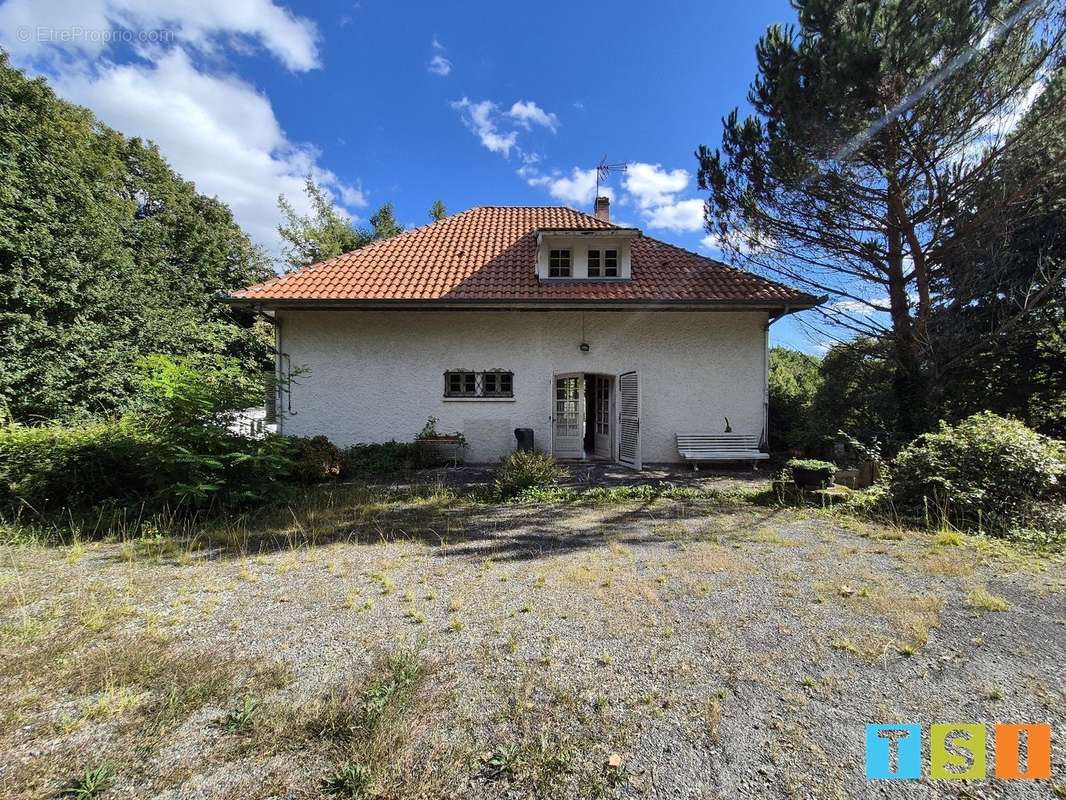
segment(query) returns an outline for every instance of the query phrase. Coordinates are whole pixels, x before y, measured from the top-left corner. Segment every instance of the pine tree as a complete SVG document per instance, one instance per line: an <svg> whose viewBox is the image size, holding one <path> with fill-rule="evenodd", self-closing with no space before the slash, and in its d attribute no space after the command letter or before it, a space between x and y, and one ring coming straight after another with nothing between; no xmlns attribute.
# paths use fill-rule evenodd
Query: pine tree
<svg viewBox="0 0 1066 800"><path fill-rule="evenodd" d="M1055 0L843 0L794 0L800 27L771 27L757 45L758 73L748 94L755 113L741 121L736 110L724 120L721 148L698 147L699 185L710 192L706 207L707 229L735 261L836 297L824 310L832 322L853 333L888 337L892 343L901 429L913 433L926 426L927 371L936 354L928 332L935 301L932 287L961 231L948 229L954 211L971 206L981 184L1020 140L1007 136L1011 124L1043 86L1048 68L1063 54L1063 12ZM972 224L1007 214L1014 197L986 201Z"/></svg>
<svg viewBox="0 0 1066 800"><path fill-rule="evenodd" d="M336 210L330 195L308 175L305 181L305 193L311 206L311 214L299 215L288 200L281 194L278 199L278 206L286 221L277 228L279 233L286 243L285 258L288 268L295 269L322 261L366 245L375 237L371 234L356 227Z"/></svg>
<svg viewBox="0 0 1066 800"><path fill-rule="evenodd" d="M447 214L445 206L441 199L437 199L430 208L429 213L430 218L434 221L438 221L444 218Z"/></svg>

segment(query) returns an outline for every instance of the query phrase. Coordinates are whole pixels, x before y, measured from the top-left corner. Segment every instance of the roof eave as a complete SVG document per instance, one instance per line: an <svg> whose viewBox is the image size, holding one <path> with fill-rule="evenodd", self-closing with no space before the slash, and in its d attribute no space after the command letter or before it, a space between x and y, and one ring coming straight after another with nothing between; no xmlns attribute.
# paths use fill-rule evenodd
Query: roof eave
<svg viewBox="0 0 1066 800"><path fill-rule="evenodd" d="M763 298L718 300L685 299L673 300L649 299L607 299L512 298L392 299L353 299L331 298L308 299L227 297L222 300L229 305L276 309L413 309L447 310L468 309L521 309L558 310L575 309L632 310L762 310L788 313L813 308L825 302L827 298L801 295L789 299L767 299Z"/></svg>

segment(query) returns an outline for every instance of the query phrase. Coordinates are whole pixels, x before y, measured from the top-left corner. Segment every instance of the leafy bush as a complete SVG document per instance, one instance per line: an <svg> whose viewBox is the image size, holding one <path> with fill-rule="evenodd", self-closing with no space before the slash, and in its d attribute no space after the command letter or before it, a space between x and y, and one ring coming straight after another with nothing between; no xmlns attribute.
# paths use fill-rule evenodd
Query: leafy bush
<svg viewBox="0 0 1066 800"><path fill-rule="evenodd" d="M422 450L416 443L390 441L385 443L358 444L344 450L341 456L341 477L364 479L401 475L424 466Z"/></svg>
<svg viewBox="0 0 1066 800"><path fill-rule="evenodd" d="M278 436L251 441L223 431L184 431L171 436L152 429L133 418L74 427L54 426L30 427L15 425L0 427L0 503L12 510L27 508L42 515L63 510L84 511L104 505L156 509L166 506L173 508L240 507L273 501L283 492L290 467L288 442Z"/></svg>
<svg viewBox="0 0 1066 800"><path fill-rule="evenodd" d="M891 476L891 495L898 509L917 517L937 516L934 522L946 521L965 529L981 529L1002 535L1034 516L1043 504L1053 502L1062 492L1061 478L1066 472L1066 450L1062 443L1036 433L1022 423L983 411L952 427L942 422L938 431L924 434L899 453L893 465Z"/></svg>
<svg viewBox="0 0 1066 800"><path fill-rule="evenodd" d="M75 427L60 426L30 427L13 424L0 427L0 502L10 508L25 506L42 513L50 509L91 507L116 498L128 498L132 501L148 496L153 491L150 470L151 453L158 452L161 443L129 420L109 423L98 423Z"/></svg>
<svg viewBox="0 0 1066 800"><path fill-rule="evenodd" d="M257 440L239 436L226 427L234 407L246 401L250 385L235 387L228 384L231 374L225 366L200 371L191 364L158 357L142 361L142 413L117 419L76 426L53 425L40 427L9 425L0 427L0 504L12 510L31 510L41 515L63 511L85 511L102 506L146 509L221 509L273 503L284 495L292 465L290 458L291 445L284 437L270 436Z"/></svg>
<svg viewBox="0 0 1066 800"><path fill-rule="evenodd" d="M343 473L344 457L339 449L325 436L306 437L288 437L291 450L291 477L296 481L303 484L311 484L339 477Z"/></svg>
<svg viewBox="0 0 1066 800"><path fill-rule="evenodd" d="M811 407L816 394L823 381L819 371L819 358L784 347L774 347L769 352L768 388L769 394L769 409L768 413L770 448L776 451L792 447L803 447L808 445L813 437L810 429Z"/></svg>
<svg viewBox="0 0 1066 800"><path fill-rule="evenodd" d="M503 498L509 498L520 494L529 489L553 486L566 474L566 470L549 454L524 451L514 451L501 460L496 470L495 485L498 492Z"/></svg>

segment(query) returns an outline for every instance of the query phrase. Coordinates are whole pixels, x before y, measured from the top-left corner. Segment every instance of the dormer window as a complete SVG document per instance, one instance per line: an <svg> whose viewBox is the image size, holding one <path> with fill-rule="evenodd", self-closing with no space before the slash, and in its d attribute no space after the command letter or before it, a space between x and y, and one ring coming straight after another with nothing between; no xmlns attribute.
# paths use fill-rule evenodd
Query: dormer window
<svg viewBox="0 0 1066 800"><path fill-rule="evenodd" d="M536 272L538 279L544 281L598 281L611 282L631 280L633 276L632 261L632 242L640 237L639 229L616 227L607 228L561 228L541 229L537 231Z"/></svg>
<svg viewBox="0 0 1066 800"><path fill-rule="evenodd" d="M551 249L549 255L549 277L571 277L571 251L568 249Z"/></svg>
<svg viewBox="0 0 1066 800"><path fill-rule="evenodd" d="M618 251L614 249L600 250L591 248L588 252L587 274L589 278L607 277L612 278L618 277Z"/></svg>

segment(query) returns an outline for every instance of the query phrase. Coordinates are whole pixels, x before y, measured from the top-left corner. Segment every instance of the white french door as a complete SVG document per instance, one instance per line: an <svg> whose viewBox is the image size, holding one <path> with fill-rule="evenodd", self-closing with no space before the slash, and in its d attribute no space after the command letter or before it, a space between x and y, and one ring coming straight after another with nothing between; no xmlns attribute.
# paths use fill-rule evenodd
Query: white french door
<svg viewBox="0 0 1066 800"><path fill-rule="evenodd" d="M611 458L611 426L612 412L610 398L611 380L610 376L596 375L593 382L595 394L594 413L594 451L596 456L602 458Z"/></svg>
<svg viewBox="0 0 1066 800"><path fill-rule="evenodd" d="M553 375L553 454L558 458L584 458L584 415L585 411L584 388L584 378L582 374Z"/></svg>
<svg viewBox="0 0 1066 800"><path fill-rule="evenodd" d="M618 427L618 459L619 463L637 470L641 470L640 423L640 398L638 374L634 371L620 374L617 381L618 395L619 422Z"/></svg>

